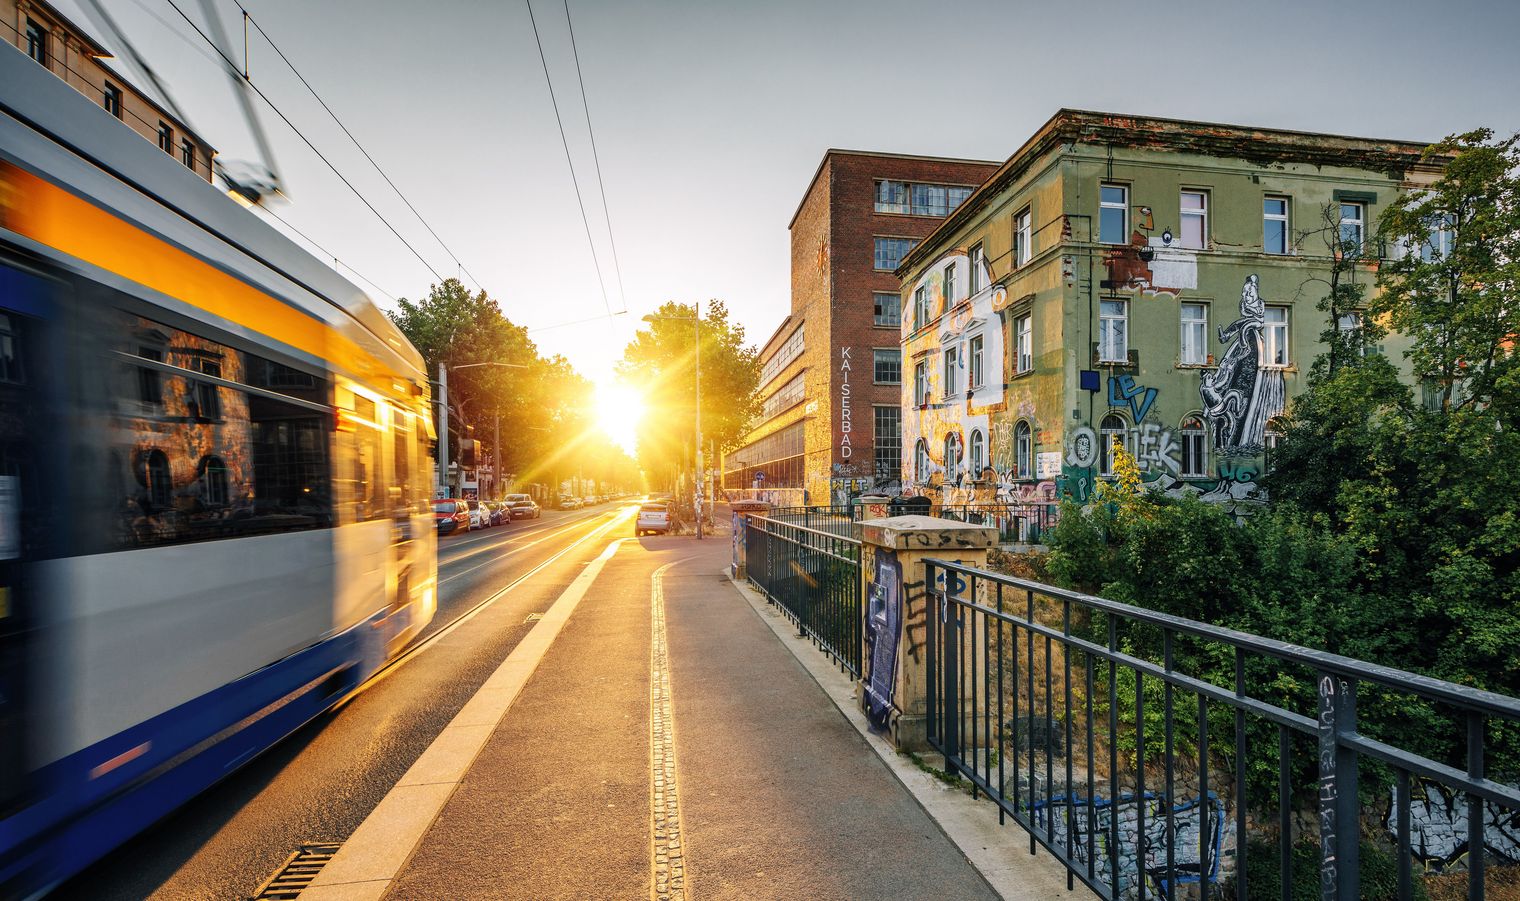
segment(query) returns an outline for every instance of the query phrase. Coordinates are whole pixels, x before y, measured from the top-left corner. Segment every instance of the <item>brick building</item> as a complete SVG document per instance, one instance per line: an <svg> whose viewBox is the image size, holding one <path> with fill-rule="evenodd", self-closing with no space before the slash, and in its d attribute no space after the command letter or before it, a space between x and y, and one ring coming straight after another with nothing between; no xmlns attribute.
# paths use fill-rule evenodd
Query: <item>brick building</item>
<svg viewBox="0 0 1520 901"><path fill-rule="evenodd" d="M153 142L208 183L212 181L215 150L186 125L104 63L112 54L50 4L37 0L0 0L0 40L10 43L146 139Z"/></svg>
<svg viewBox="0 0 1520 901"><path fill-rule="evenodd" d="M875 482L895 482L900 478L901 434L900 283L894 273L903 257L999 167L992 162L841 150L826 151L791 222L791 308L761 351L763 408L759 423L724 461L723 486L730 493L759 489L775 503L828 503Z"/></svg>

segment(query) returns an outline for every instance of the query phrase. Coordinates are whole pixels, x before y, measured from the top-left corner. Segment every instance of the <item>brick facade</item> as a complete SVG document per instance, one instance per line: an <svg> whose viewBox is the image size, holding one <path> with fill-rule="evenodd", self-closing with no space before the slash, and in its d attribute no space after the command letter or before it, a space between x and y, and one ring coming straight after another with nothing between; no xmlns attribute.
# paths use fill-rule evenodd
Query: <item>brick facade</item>
<svg viewBox="0 0 1520 901"><path fill-rule="evenodd" d="M806 489L809 503L827 503L831 496L831 480L874 478L874 406L900 407L900 383L873 385L873 349L899 349L899 328L874 325L873 291L897 295L901 285L892 271L874 269L874 238L881 236L921 239L937 228L944 216L875 212L877 180L975 188L999 168L997 163L832 150L826 153L791 222L791 307L789 316L761 350L762 366L778 354L799 325L804 331L805 351L760 387L761 398L769 397L802 373L806 388L802 402L764 418L725 462L725 489L750 488L749 475L769 462L746 453L758 440L800 422L803 433L803 474L800 484L778 485L772 478L766 488ZM799 490L785 500L801 501Z"/></svg>

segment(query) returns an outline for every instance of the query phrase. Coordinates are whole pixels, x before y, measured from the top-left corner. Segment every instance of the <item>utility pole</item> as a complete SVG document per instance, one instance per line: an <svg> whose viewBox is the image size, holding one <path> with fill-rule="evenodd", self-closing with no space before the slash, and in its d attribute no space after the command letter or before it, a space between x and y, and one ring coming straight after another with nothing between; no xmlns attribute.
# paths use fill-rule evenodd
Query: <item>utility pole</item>
<svg viewBox="0 0 1520 901"><path fill-rule="evenodd" d="M494 414L493 452L492 488L493 500L499 500L502 495L499 489L502 471L500 436L500 422L499 409Z"/></svg>
<svg viewBox="0 0 1520 901"><path fill-rule="evenodd" d="M439 439L437 459L438 471L438 491L443 498L451 496L447 479L449 460L448 439L449 416L447 378L447 367L440 361L438 378L440 413L438 418L439 424Z"/></svg>
<svg viewBox="0 0 1520 901"><path fill-rule="evenodd" d="M700 326L700 309L698 305L698 314L693 317L695 345L695 383L696 401L695 405L696 459L696 498L694 506L696 518L696 540L703 540L703 522L705 483L703 463L701 415Z"/></svg>

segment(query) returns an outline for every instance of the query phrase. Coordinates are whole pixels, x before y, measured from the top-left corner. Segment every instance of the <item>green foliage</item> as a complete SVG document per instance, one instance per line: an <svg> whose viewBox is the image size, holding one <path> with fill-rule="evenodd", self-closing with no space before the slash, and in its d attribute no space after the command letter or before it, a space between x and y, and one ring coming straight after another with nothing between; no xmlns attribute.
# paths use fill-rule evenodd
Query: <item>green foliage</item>
<svg viewBox="0 0 1520 901"><path fill-rule="evenodd" d="M1360 880L1361 898L1367 901L1390 901L1398 897L1397 862L1395 856L1375 843L1363 840L1360 845ZM1282 897L1280 850L1276 843L1254 840L1248 843L1246 868L1247 892L1249 898L1276 899ZM1322 897L1320 877L1320 849L1312 842L1299 842L1291 851L1290 896L1294 901L1319 901ZM1411 897L1416 901L1427 901L1428 895L1421 880L1412 880ZM1224 886L1219 893L1219 897L1234 897L1233 886Z"/></svg>

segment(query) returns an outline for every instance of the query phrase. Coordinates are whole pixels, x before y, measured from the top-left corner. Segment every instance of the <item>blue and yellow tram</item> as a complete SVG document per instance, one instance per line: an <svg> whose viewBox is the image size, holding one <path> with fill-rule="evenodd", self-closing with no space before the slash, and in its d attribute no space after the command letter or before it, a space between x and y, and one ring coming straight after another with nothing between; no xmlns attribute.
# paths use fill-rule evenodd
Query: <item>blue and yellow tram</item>
<svg viewBox="0 0 1520 901"><path fill-rule="evenodd" d="M397 329L358 289L20 53L0 45L0 898L44 892L221 778L355 689L418 633L433 615L437 590L436 547L429 508L431 419L424 362Z"/></svg>

